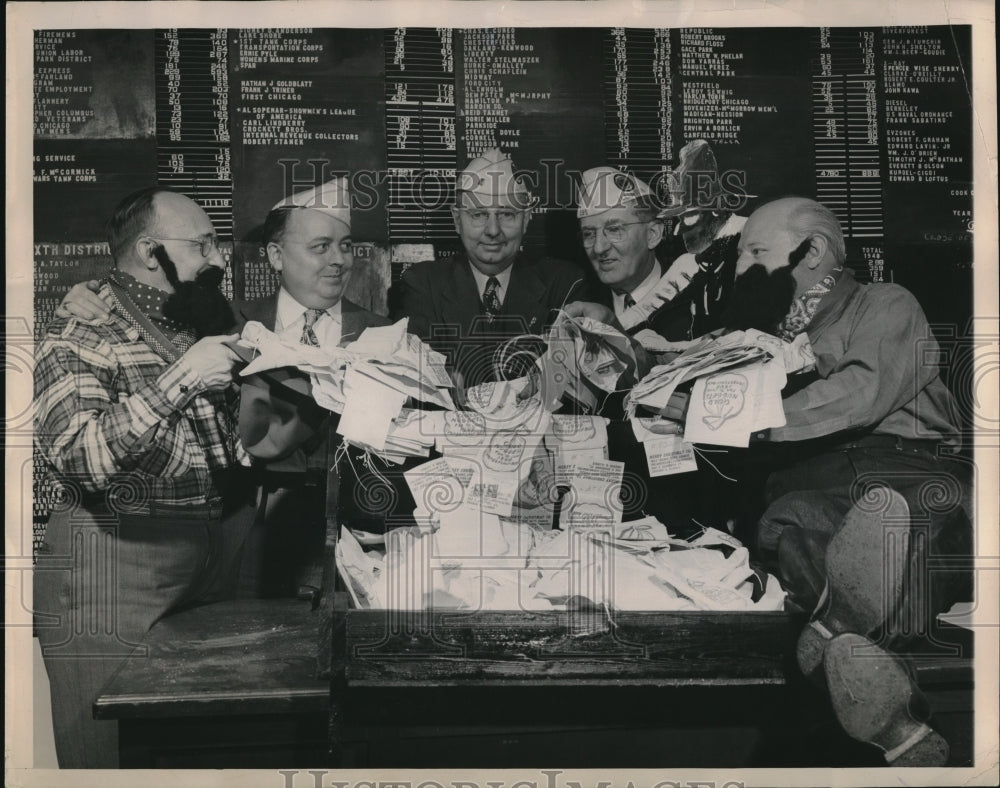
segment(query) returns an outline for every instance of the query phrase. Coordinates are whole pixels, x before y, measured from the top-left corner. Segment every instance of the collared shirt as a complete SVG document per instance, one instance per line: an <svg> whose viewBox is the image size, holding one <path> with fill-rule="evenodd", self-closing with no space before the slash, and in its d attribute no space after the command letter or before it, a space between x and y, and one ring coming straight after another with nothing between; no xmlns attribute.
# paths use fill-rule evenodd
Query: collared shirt
<svg viewBox="0 0 1000 788"><path fill-rule="evenodd" d="M655 260L652 268L646 278L633 290L629 293L636 304L639 303L646 295L654 289L660 280L661 272L659 264ZM626 310L624 304L626 294L613 291L613 306L616 317L620 317Z"/></svg>
<svg viewBox="0 0 1000 788"><path fill-rule="evenodd" d="M504 303L509 285L513 265L510 265L501 272L494 275L498 282L497 296L501 305ZM486 288L490 275L484 274L469 262L470 269L475 279L479 295L481 300Z"/></svg>
<svg viewBox="0 0 1000 788"><path fill-rule="evenodd" d="M60 481L79 485L85 492L117 496L132 511L141 514L152 504L189 506L218 503L219 495L212 473L234 466L245 457L235 426L237 395L232 387L225 391L206 391L203 380L183 357L171 364L156 354L116 309L107 320L99 323L71 318L53 320L36 350L34 380L36 444ZM111 290L105 283L98 295L112 303Z"/></svg>
<svg viewBox="0 0 1000 788"><path fill-rule="evenodd" d="M295 342L300 341L308 308L301 304L282 287L278 292L275 331L281 338ZM329 349L337 347L340 343L342 330L342 308L340 300L335 304L328 308L312 327L321 348Z"/></svg>
<svg viewBox="0 0 1000 788"><path fill-rule="evenodd" d="M942 380L936 361L941 352L921 308L912 293L897 285L884 283L860 285L846 269L830 292L824 296L806 330L814 353L819 378L783 400L787 426L771 430L770 439L776 441L802 440L865 431L911 439L939 440L951 444L957 443L959 419L955 401Z"/></svg>

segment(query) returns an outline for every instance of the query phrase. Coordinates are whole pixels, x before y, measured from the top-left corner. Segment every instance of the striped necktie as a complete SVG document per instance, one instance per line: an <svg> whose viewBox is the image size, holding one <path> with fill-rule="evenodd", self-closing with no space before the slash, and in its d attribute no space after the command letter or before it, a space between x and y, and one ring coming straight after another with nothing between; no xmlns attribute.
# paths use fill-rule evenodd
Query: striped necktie
<svg viewBox="0 0 1000 788"><path fill-rule="evenodd" d="M314 331L314 327L319 318L325 313L325 310L317 309L307 309L304 314L304 324L302 334L300 340L301 344L319 347L319 342Z"/></svg>
<svg viewBox="0 0 1000 788"><path fill-rule="evenodd" d="M500 312L501 306L498 293L499 287L499 283L496 277L491 276L488 280L483 295L483 304L485 313L491 321Z"/></svg>

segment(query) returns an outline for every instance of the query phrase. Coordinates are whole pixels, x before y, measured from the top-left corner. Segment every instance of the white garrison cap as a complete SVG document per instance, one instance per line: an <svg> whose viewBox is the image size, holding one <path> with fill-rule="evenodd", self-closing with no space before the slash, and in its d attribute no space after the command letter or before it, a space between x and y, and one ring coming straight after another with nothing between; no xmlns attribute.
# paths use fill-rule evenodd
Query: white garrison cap
<svg viewBox="0 0 1000 788"><path fill-rule="evenodd" d="M512 159L497 148L490 148L480 156L470 161L466 168L457 175L456 189L460 192L468 192L482 197L509 196L518 206L527 207L533 203L533 199L527 187L520 178L515 177Z"/></svg>
<svg viewBox="0 0 1000 788"><path fill-rule="evenodd" d="M578 192L578 204L577 217L582 218L599 214L615 208L655 207L655 199L648 185L643 181L634 176L611 167L603 166L590 169L582 173L580 186Z"/></svg>
<svg viewBox="0 0 1000 788"><path fill-rule="evenodd" d="M329 215L350 226L351 222L350 205L350 198L346 178L334 178L326 183L308 190L299 192L278 202L271 210L282 208L302 208L320 211Z"/></svg>

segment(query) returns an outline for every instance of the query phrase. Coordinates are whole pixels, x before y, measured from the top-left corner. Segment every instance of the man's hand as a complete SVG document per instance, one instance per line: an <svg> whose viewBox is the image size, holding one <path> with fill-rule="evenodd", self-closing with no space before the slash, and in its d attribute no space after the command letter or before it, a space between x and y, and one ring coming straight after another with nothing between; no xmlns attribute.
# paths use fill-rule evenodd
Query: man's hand
<svg viewBox="0 0 1000 788"><path fill-rule="evenodd" d="M637 362L636 380L640 379L646 375L655 363L653 356L646 352L637 340L626 333L614 314L613 310L606 306L591 302L577 301L564 306L564 310L570 317L586 317L611 327L625 335L629 341Z"/></svg>
<svg viewBox="0 0 1000 788"><path fill-rule="evenodd" d="M237 354L222 343L235 341L240 335L237 334L206 337L195 343L182 357L200 377L207 390L224 389L234 382L233 369L241 360Z"/></svg>
<svg viewBox="0 0 1000 788"><path fill-rule="evenodd" d="M110 305L103 300L97 295L101 284L96 280L77 283L67 294L55 312L54 317L63 319L73 317L85 320L98 321L107 320L110 316L111 310Z"/></svg>
<svg viewBox="0 0 1000 788"><path fill-rule="evenodd" d="M606 306L592 302L576 301L566 305L563 310L570 316L575 318L586 317L607 325L612 325L620 330L620 326L617 322L613 310Z"/></svg>

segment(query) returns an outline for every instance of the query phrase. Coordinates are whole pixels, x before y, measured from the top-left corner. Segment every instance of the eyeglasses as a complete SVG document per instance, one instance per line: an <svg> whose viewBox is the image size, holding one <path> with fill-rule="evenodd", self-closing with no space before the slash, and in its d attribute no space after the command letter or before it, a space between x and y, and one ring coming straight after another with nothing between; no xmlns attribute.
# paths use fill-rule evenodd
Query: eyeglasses
<svg viewBox="0 0 1000 788"><path fill-rule="evenodd" d="M152 240L163 241L167 241L184 242L200 246L200 251L203 258L209 258L213 252L218 251L218 238L215 234L199 239L175 238L155 238Z"/></svg>
<svg viewBox="0 0 1000 788"><path fill-rule="evenodd" d="M492 212L499 225L504 229L510 229L515 228L524 211L509 209L503 209L492 211L484 209L468 209L464 208L460 211L465 214L470 225L477 229L485 227L488 221L489 216Z"/></svg>
<svg viewBox="0 0 1000 788"><path fill-rule="evenodd" d="M599 229L610 243L617 243L623 241L626 235L626 227L639 224L649 224L652 220L610 224ZM584 228L579 232L579 236L585 248L590 248L594 246L596 242L598 229L594 228Z"/></svg>

